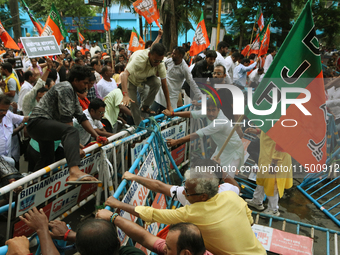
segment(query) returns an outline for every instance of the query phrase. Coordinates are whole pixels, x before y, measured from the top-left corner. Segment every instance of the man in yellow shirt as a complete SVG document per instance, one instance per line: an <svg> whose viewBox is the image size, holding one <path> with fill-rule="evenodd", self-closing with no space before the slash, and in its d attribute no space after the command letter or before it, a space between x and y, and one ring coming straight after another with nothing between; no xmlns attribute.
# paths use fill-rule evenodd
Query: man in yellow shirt
<svg viewBox="0 0 340 255"><path fill-rule="evenodd" d="M166 69L163 60L166 49L160 42L152 45L151 49L140 50L133 53L121 77L121 84L123 96L123 105L127 106L131 103L130 109L136 126L142 121L141 112L153 114L156 112L151 111L149 107L154 101L156 95L161 85L165 96L167 104L167 108L171 113L173 110L170 101L166 78ZM137 101L137 87L143 87L142 83L150 86L150 90L147 96L141 103L141 108L140 110ZM160 77L160 80L157 78Z"/></svg>
<svg viewBox="0 0 340 255"><path fill-rule="evenodd" d="M218 194L219 179L213 178L211 174L201 171L194 172L197 168L196 166L195 169L189 170L185 173L186 181L183 193L191 204L175 210L161 210L146 206L135 206L123 203L112 197L107 200L106 205L115 208L119 208L142 219L148 223L153 222L158 222L166 224L175 224L181 222L189 222L195 224L201 231L207 250L215 254L230 254L239 255L266 254L265 250L254 234L251 227L253 223L251 212L244 201L232 191L226 191Z"/></svg>

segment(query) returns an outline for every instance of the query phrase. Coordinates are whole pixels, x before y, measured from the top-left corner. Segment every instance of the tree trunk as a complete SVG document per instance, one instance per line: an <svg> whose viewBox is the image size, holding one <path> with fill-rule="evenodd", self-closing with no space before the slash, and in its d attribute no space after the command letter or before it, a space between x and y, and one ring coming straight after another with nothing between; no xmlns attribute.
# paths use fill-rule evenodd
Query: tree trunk
<svg viewBox="0 0 340 255"><path fill-rule="evenodd" d="M17 43L17 39L21 37L21 25L19 11L18 1L16 0L9 0L9 8L11 13L12 19L13 28L14 34L14 38Z"/></svg>
<svg viewBox="0 0 340 255"><path fill-rule="evenodd" d="M175 13L175 0L167 0L171 3L170 4L171 17L169 17L170 19L170 33L171 35L170 48L168 48L168 51L172 51L175 46L176 48L178 41L178 34L177 25L177 21Z"/></svg>
<svg viewBox="0 0 340 255"><path fill-rule="evenodd" d="M291 28L289 15L285 15L286 10L289 14L292 10L292 0L283 0L285 1L281 1L283 11L280 18L283 20L282 24L282 32L280 42L278 42L278 46L281 46L289 32Z"/></svg>
<svg viewBox="0 0 340 255"><path fill-rule="evenodd" d="M240 28L240 33L239 44L238 48L239 46L239 50L241 53L243 40L244 29L244 25L241 25Z"/></svg>

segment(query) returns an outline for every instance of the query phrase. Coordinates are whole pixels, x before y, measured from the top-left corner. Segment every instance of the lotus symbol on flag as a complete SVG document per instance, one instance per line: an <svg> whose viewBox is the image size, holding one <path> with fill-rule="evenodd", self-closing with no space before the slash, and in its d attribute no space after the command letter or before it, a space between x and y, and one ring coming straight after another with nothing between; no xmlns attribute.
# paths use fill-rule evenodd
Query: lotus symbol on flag
<svg viewBox="0 0 340 255"><path fill-rule="evenodd" d="M138 5L135 7L137 8L141 10L141 11L145 11L149 9L153 6L153 4L152 0L145 0L143 1Z"/></svg>
<svg viewBox="0 0 340 255"><path fill-rule="evenodd" d="M134 37L132 43L132 47L139 47L140 45L137 37Z"/></svg>
<svg viewBox="0 0 340 255"><path fill-rule="evenodd" d="M195 34L194 39L196 43L197 44L199 45L206 44L206 41L204 36L203 33L201 26L199 26L196 31Z"/></svg>

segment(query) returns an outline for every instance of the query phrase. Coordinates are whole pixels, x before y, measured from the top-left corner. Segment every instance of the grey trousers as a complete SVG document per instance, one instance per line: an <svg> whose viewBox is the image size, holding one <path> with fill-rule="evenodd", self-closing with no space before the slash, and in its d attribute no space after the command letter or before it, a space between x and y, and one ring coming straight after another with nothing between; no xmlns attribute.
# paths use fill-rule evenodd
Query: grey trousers
<svg viewBox="0 0 340 255"><path fill-rule="evenodd" d="M150 106L154 101L154 99L161 85L161 83L160 79L155 76L152 76L147 78L147 80L143 83L149 86L149 92L146 97L142 94L141 101L141 106ZM140 109L137 98L137 86L136 86L130 82L128 82L128 87L129 97L136 103L131 103L130 108L131 112L135 125L137 125L137 127L142 120L142 117ZM141 92L140 90L139 88L139 92Z"/></svg>

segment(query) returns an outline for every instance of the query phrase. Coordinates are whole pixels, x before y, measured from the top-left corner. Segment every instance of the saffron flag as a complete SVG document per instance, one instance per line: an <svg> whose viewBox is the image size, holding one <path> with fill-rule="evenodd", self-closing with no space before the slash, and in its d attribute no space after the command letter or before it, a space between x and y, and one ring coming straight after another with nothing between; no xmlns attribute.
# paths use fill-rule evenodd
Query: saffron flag
<svg viewBox="0 0 340 255"><path fill-rule="evenodd" d="M262 41L261 44L258 54L260 56L267 54L268 48L269 48L270 36L270 26L267 26L266 33L265 33Z"/></svg>
<svg viewBox="0 0 340 255"><path fill-rule="evenodd" d="M203 13L202 12L200 20L198 24L194 35L193 42L190 49L190 56L194 56L198 54L202 51L206 49L210 45L210 41L209 40L208 35L205 24L204 17Z"/></svg>
<svg viewBox="0 0 340 255"><path fill-rule="evenodd" d="M135 52L135 51L144 49L145 48L145 44L142 38L137 32L134 27L133 30L132 29L129 45L129 49L131 52Z"/></svg>
<svg viewBox="0 0 340 255"><path fill-rule="evenodd" d="M259 5L257 13L257 17L258 21L257 20L258 26L260 31L262 31L262 30L264 27L264 20L262 11L261 6L262 5Z"/></svg>
<svg viewBox="0 0 340 255"><path fill-rule="evenodd" d="M149 24L150 24L154 21L159 28L161 28L159 22L160 15L158 10L157 8L157 4L156 0L137 0L137 1L133 3L134 8L136 12L144 17L148 23Z"/></svg>
<svg viewBox="0 0 340 255"><path fill-rule="evenodd" d="M104 12L103 16L104 22L104 28L106 31L110 30L110 18L108 13L108 9L106 4L106 0L103 1L104 5Z"/></svg>
<svg viewBox="0 0 340 255"><path fill-rule="evenodd" d="M57 10L54 5L53 3L51 9L51 10L47 20L42 34L40 35L43 36L51 36L51 35L55 36L58 45L60 45L60 41L64 39L64 37L68 36L67 30L65 28L61 18Z"/></svg>
<svg viewBox="0 0 340 255"><path fill-rule="evenodd" d="M4 28L1 22L0 23L0 38L6 48L14 49L16 50L20 50L20 48L18 46L8 33Z"/></svg>
<svg viewBox="0 0 340 255"><path fill-rule="evenodd" d="M28 14L33 24L36 28L39 34L40 35L41 35L43 31L43 27L40 22L36 19L29 8L24 1L25 0L22 0L24 7L24 8Z"/></svg>
<svg viewBox="0 0 340 255"><path fill-rule="evenodd" d="M312 15L311 0L309 0L285 40L265 75L252 97L248 95L249 103L245 111L245 115L250 119L254 119L261 120L260 127L276 144L289 154L304 167L312 165L318 170L325 162L327 157L326 152L326 113L325 94L319 46Z"/></svg>
<svg viewBox="0 0 340 255"><path fill-rule="evenodd" d="M80 32L78 26L77 28L77 34L78 40L80 44L84 44L83 43L85 39L84 37Z"/></svg>
<svg viewBox="0 0 340 255"><path fill-rule="evenodd" d="M254 40L252 44L248 44L241 52L242 55L244 56L248 56L253 53L256 54L258 54L260 46L259 34L257 34L255 39Z"/></svg>

